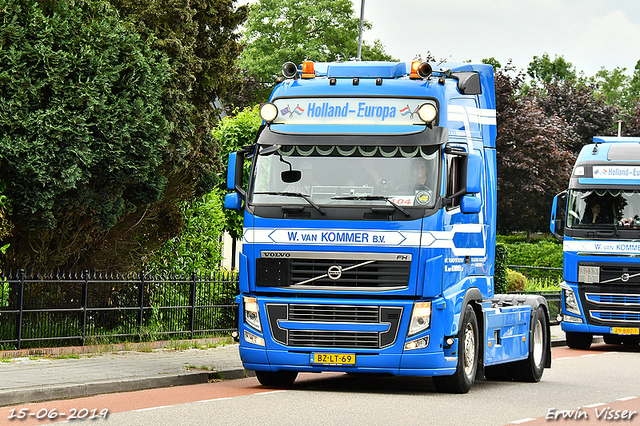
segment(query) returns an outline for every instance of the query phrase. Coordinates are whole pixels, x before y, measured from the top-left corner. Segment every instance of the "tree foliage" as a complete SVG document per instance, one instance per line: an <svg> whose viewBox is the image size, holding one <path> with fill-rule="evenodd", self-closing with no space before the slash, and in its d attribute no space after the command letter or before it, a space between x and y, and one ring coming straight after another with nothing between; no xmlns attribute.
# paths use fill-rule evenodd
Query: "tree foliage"
<svg viewBox="0 0 640 426"><path fill-rule="evenodd" d="M162 88L171 73L165 58L140 39L139 35L125 28L114 11L107 3L89 2L73 6L64 1L52 2L43 9L36 0L9 0L4 2L0 32L0 148L2 155L0 177L8 183L6 194L12 201L15 230L7 256L9 265L32 266L60 266L74 261L74 257L90 247L92 234L105 234L125 213L136 210L136 206L160 199L166 180L159 171L168 130L167 122L162 113L160 99Z"/></svg>
<svg viewBox="0 0 640 426"><path fill-rule="evenodd" d="M556 55L552 61L547 52L541 56L534 56L528 67L527 72L530 77L536 81L545 83L549 83L555 80L576 80L577 76L574 66L563 57Z"/></svg>
<svg viewBox="0 0 640 426"><path fill-rule="evenodd" d="M229 66L239 53L236 28L246 18L247 8L234 8L231 0L171 1L112 1L118 12L107 2L96 0L69 2L62 0L1 0L0 55L0 114L2 161L0 177L8 183L6 195L13 201L14 236L7 257L8 266L51 268L108 268L129 269L138 267L140 258L180 232L183 220L180 202L210 190L216 184L216 145L210 134L218 118L211 102L230 88Z"/></svg>
<svg viewBox="0 0 640 426"><path fill-rule="evenodd" d="M522 74L511 75L512 67L508 66L496 73L496 101L498 129L496 143L498 174L498 227L500 231L524 230L529 232L544 229L553 196L564 188L568 181L575 156L569 149L572 133L566 122L556 115L547 116L534 98L523 96L519 90L524 78Z"/></svg>
<svg viewBox="0 0 640 426"><path fill-rule="evenodd" d="M357 54L357 43L359 31L359 19L354 13L352 0L260 0L252 5L247 22L245 35L247 46L240 58L240 67L248 69L250 75L257 76L262 83L270 84L281 74L281 66L289 60L299 65L303 60L324 61L346 60L355 58ZM386 54L380 41L376 40L373 45L363 43L361 56L363 60L392 60L390 56ZM371 23L364 22L363 28L371 29Z"/></svg>
<svg viewBox="0 0 640 426"><path fill-rule="evenodd" d="M222 120L214 131L214 135L220 143L221 158L226 159L229 153L236 151L254 143L262 121L259 114L259 108L257 106L234 112L234 117L227 117ZM242 231L243 227L242 220L242 212L238 212L234 210L224 210L225 218L225 223L224 228L233 238L238 239L242 237ZM248 182L251 161L247 159L244 166L244 183ZM226 175L220 182L218 189L220 194L226 193ZM224 201L221 196L220 203L220 207L222 208Z"/></svg>

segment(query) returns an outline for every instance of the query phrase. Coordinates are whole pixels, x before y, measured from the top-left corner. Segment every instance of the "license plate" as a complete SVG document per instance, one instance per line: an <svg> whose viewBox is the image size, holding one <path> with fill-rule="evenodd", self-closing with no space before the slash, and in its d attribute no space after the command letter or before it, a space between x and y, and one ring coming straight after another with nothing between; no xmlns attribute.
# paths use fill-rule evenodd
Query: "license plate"
<svg viewBox="0 0 640 426"><path fill-rule="evenodd" d="M611 332L613 334L632 335L636 335L640 334L640 330L639 328L619 327L612 327Z"/></svg>
<svg viewBox="0 0 640 426"><path fill-rule="evenodd" d="M355 365L356 355L354 354L342 354L320 353L313 353L313 363L316 364L344 365Z"/></svg>

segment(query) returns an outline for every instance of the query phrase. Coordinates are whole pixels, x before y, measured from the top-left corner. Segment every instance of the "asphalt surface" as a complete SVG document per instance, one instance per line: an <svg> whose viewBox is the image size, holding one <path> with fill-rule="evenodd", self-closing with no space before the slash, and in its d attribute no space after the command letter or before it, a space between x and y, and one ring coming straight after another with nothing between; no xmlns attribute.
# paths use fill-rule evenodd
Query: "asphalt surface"
<svg viewBox="0 0 640 426"><path fill-rule="evenodd" d="M252 371L244 369L240 360L237 344L201 349L176 349L176 345L162 348L163 344L133 344L100 347L58 348L0 352L0 407L86 396L201 383L214 379L235 379L255 375ZM566 345L564 333L559 326L552 326L551 331L553 347Z"/></svg>

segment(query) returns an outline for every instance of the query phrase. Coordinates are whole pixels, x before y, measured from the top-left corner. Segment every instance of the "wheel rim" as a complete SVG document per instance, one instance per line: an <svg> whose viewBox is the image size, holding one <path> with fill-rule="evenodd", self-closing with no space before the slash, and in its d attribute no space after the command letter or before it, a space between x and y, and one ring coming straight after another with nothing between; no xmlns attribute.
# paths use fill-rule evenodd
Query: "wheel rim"
<svg viewBox="0 0 640 426"><path fill-rule="evenodd" d="M541 320L537 319L534 327L533 340L533 359L536 366L540 366L542 362L544 352L543 331Z"/></svg>
<svg viewBox="0 0 640 426"><path fill-rule="evenodd" d="M466 376L471 377L475 363L475 333L472 325L468 323L465 330L464 353L464 368Z"/></svg>

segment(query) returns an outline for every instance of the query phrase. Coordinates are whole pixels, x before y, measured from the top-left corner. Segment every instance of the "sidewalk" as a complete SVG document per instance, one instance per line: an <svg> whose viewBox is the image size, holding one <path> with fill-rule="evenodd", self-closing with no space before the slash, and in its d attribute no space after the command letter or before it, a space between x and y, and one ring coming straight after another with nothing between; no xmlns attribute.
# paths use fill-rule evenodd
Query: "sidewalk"
<svg viewBox="0 0 640 426"><path fill-rule="evenodd" d="M244 370L240 361L237 344L207 349L152 349L148 346L140 345L133 348L146 351L126 350L117 350L112 352L83 354L79 358L29 357L27 351L15 351L14 358L0 362L0 407L52 400L82 397L100 394L193 384L205 383L212 378L235 379L253 375L253 372ZM552 347L565 345L565 338L560 326L551 326ZM56 355L60 349L38 350L39 355Z"/></svg>

